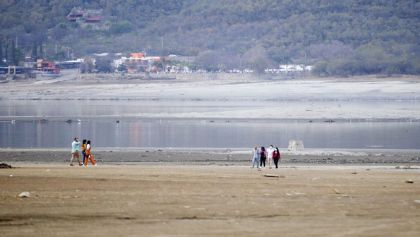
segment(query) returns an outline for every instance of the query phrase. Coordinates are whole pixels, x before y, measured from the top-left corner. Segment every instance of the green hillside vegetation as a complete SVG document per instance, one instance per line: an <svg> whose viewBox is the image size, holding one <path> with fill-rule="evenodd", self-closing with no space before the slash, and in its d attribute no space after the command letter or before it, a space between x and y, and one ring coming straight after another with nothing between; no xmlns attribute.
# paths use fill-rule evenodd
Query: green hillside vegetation
<svg viewBox="0 0 420 237"><path fill-rule="evenodd" d="M76 57L99 52L123 52L144 51L150 54L159 55L176 54L196 57L196 66L212 70L250 67L260 71L266 67L275 67L279 64L293 63L315 65L314 73L325 76L336 75L383 74L420 74L420 48L419 44L420 14L420 2L415 0L349 0L345 1L327 0L142 0L39 0L35 1L25 0L17 1L5 0L0 2L0 57L14 63L21 61L23 56L28 54L34 57L47 57L53 59L64 59L73 53ZM69 22L65 16L74 8L101 10L102 21L98 23Z"/></svg>

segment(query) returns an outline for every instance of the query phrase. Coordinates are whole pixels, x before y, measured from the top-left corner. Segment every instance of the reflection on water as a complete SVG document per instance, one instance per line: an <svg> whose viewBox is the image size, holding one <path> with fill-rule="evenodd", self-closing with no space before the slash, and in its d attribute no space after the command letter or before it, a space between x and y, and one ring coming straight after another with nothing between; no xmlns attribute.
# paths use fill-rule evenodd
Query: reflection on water
<svg viewBox="0 0 420 237"><path fill-rule="evenodd" d="M259 108L282 111L285 107L297 107L303 110L310 108L312 102L270 101L205 101L96 101L72 100L54 101L0 100L0 148L45 148L54 147L61 148L68 147L74 136L91 139L95 147L163 147L186 148L190 147L219 148L243 148L262 144L267 145L271 144L285 148L290 139L302 139L306 148L375 148L420 149L420 121L410 122L338 122L334 123L314 122L274 121L250 120L198 119L135 119L135 117L146 115L172 115L177 113L208 114L217 114L221 112L233 112L250 108ZM416 111L420 108L416 102L394 101L386 102L373 101L369 102L345 102L350 111L356 111L362 107L387 111ZM337 101L316 102L318 107L327 112L341 106L343 102ZM66 122L70 117L72 122ZM116 116L112 120L109 116Z"/></svg>
<svg viewBox="0 0 420 237"><path fill-rule="evenodd" d="M235 108L246 107L250 105L236 102L229 102L217 103L206 101L182 101L182 104L178 101L174 102L168 101L135 101L125 100L121 101L117 100L66 100L62 101L58 100L0 100L0 116L13 117L89 117L112 116L136 116L144 114L174 113L191 112L215 112L222 111L227 109L231 110Z"/></svg>
<svg viewBox="0 0 420 237"><path fill-rule="evenodd" d="M118 124L116 120L106 119L98 120L89 119L70 122L61 121L51 121L43 122L39 120L23 121L0 121L0 147L23 148L61 148L68 147L74 136L90 139L96 147L164 147L185 148L189 147L220 148L243 148L262 144L266 145L273 144L283 148L287 146L289 139L296 139L303 140L306 148L376 148L399 149L420 149L420 122L384 122L330 123L316 122L312 123L296 122L280 122L207 120L184 120L120 119Z"/></svg>

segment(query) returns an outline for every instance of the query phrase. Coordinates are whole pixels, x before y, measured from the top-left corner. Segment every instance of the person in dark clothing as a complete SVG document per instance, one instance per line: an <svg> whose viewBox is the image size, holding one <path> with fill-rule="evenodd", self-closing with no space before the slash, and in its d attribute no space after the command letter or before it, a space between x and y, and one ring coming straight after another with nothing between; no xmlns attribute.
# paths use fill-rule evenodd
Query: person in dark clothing
<svg viewBox="0 0 420 237"><path fill-rule="evenodd" d="M276 169L278 168L278 163L281 157L280 156L280 152L278 148L279 147L276 147L274 152L273 155L273 159Z"/></svg>
<svg viewBox="0 0 420 237"><path fill-rule="evenodd" d="M265 147L262 146L260 150L261 154L260 152L260 167L265 167L266 159L267 155Z"/></svg>

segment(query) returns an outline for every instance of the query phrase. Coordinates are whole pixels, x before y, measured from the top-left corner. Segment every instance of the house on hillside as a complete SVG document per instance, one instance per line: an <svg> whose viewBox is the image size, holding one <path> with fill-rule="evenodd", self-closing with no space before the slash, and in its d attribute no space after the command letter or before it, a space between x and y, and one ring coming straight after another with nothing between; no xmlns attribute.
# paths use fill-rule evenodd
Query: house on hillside
<svg viewBox="0 0 420 237"><path fill-rule="evenodd" d="M80 8L78 8L74 7L67 16L67 20L70 21L74 22L83 17L84 11Z"/></svg>
<svg viewBox="0 0 420 237"><path fill-rule="evenodd" d="M137 52L135 53L130 53L130 55L129 59L132 60L140 60L146 56L145 53Z"/></svg>
<svg viewBox="0 0 420 237"><path fill-rule="evenodd" d="M41 75L44 76L53 77L60 76L60 69L54 62L42 59L38 59L36 62L36 67L34 68L42 73Z"/></svg>
<svg viewBox="0 0 420 237"><path fill-rule="evenodd" d="M79 7L74 7L67 16L67 20L69 21L76 22L93 23L97 23L102 21L102 10L87 9L77 8Z"/></svg>
<svg viewBox="0 0 420 237"><path fill-rule="evenodd" d="M158 56L146 56L146 54L141 52L136 52L134 53L130 53L128 57L122 57L118 59L114 60L114 66L115 68L119 68L123 65L126 69L128 73L147 72L157 72L163 69L157 67L158 63L163 61L163 58Z"/></svg>
<svg viewBox="0 0 420 237"><path fill-rule="evenodd" d="M102 16L98 15L86 15L88 16L84 17L84 21L87 23L97 23L101 21L102 20Z"/></svg>

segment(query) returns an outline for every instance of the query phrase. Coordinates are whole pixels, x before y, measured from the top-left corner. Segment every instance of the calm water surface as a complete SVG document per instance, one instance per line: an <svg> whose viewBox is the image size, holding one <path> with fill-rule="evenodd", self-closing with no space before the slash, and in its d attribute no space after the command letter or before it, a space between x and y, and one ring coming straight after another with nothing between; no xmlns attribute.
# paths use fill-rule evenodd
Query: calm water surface
<svg viewBox="0 0 420 237"><path fill-rule="evenodd" d="M134 116L143 113L200 112L233 110L241 106L246 107L249 103L242 105L229 102L216 104L208 102L163 103L159 102L101 101L0 101L0 116L9 118L0 120L0 148L68 148L74 136L90 139L96 147L141 147L206 148L243 148L262 144L267 145L272 144L282 147L287 147L289 139L303 140L305 148L375 148L398 149L420 149L420 122L337 122L333 123L313 122L236 120L180 119L146 119L122 118L126 116ZM68 115L74 120L70 123L65 121ZM107 118L107 116L123 116L120 118ZM48 121L41 121L44 116ZM395 106L392 103L386 106Z"/></svg>
<svg viewBox="0 0 420 237"><path fill-rule="evenodd" d="M365 148L420 149L420 122L386 122L328 123L278 122L252 122L213 120L122 120L118 123L114 120L83 120L79 122L67 123L63 121L51 121L45 122L37 121L17 121L13 123L9 121L0 122L0 147L23 148L46 148L53 147L57 148L68 147L74 136L91 139L96 147L168 147L181 148L194 147L217 148L236 148L251 147L255 144L274 144L280 147L287 147L289 139L296 139L303 140L306 148Z"/></svg>

